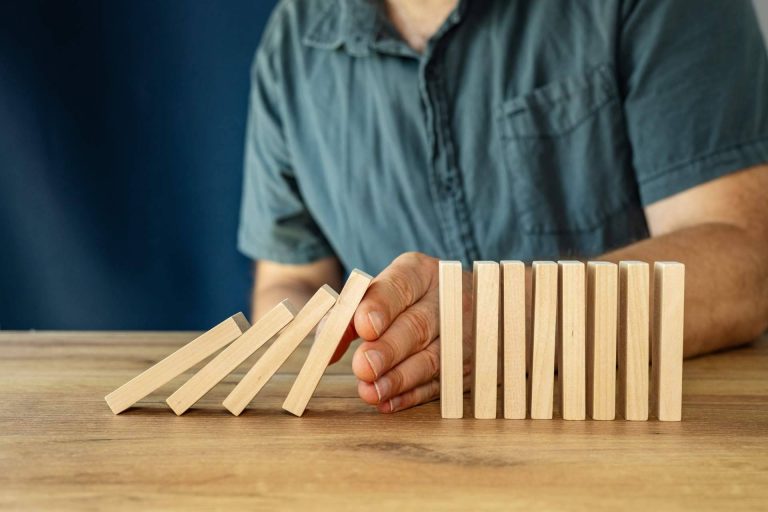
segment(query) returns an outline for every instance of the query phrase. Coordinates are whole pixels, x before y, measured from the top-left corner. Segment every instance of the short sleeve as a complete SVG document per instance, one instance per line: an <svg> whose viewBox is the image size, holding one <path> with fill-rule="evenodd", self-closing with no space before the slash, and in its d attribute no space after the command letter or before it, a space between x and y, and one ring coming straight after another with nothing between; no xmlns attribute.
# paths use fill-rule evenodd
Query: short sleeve
<svg viewBox="0 0 768 512"><path fill-rule="evenodd" d="M255 58L251 75L251 89L246 137L244 172L238 241L238 246L241 252L253 259L262 259L291 264L309 263L334 253L305 204L292 168L289 146L285 139L281 119L282 94L279 71L272 53L263 40Z"/></svg>
<svg viewBox="0 0 768 512"><path fill-rule="evenodd" d="M768 63L765 46L751 2L747 0L638 0L624 4L618 59L627 127L641 199L645 205L729 173L768 161Z"/></svg>

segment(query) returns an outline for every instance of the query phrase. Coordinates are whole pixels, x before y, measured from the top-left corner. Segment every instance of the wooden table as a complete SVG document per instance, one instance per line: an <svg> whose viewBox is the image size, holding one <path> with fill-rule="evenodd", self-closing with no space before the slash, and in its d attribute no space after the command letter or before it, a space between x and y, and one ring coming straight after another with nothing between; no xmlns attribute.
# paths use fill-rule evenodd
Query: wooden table
<svg viewBox="0 0 768 512"><path fill-rule="evenodd" d="M0 332L0 507L6 509L267 509L319 509L358 510L371 508L480 510L491 509L729 510L768 509L768 337L742 349L688 361L685 366L683 423L538 420L441 420L438 402L393 415L380 415L356 397L356 383L349 373L349 359L330 368L303 419L281 413L280 404L307 349L300 349L241 417L233 417L219 404L245 369L241 368L183 417L176 417L163 402L183 379L178 379L124 414L114 417L103 400L104 395L191 338L194 333L32 333Z"/></svg>

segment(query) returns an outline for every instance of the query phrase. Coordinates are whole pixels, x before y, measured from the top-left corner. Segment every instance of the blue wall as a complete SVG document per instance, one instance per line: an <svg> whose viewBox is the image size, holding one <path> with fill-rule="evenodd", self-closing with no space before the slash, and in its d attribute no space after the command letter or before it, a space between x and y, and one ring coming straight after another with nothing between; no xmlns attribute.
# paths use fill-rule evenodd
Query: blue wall
<svg viewBox="0 0 768 512"><path fill-rule="evenodd" d="M157 2L147 0L35 1L0 2L0 329L205 329L238 310L247 311L251 279L249 262L235 251L250 62L274 0L182 0Z"/></svg>

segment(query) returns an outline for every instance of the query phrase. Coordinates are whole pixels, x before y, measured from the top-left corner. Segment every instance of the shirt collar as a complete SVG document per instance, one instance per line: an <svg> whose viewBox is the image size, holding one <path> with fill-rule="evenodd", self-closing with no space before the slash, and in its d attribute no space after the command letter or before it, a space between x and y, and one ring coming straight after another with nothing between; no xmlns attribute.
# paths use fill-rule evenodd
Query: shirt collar
<svg viewBox="0 0 768 512"><path fill-rule="evenodd" d="M378 49L386 51L398 51L394 48L403 43L395 33L380 6L381 0L335 0L327 3L325 8L319 11L310 22L302 40L304 44L317 48L331 50L343 47L352 55L362 57L370 54L371 49ZM449 17L449 22L456 25L465 14L468 0L459 0L456 9Z"/></svg>

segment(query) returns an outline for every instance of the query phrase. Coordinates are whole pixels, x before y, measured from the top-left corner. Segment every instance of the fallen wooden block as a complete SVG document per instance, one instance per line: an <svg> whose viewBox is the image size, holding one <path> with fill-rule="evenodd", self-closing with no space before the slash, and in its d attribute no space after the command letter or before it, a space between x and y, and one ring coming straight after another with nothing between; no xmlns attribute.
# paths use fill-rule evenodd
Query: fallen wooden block
<svg viewBox="0 0 768 512"><path fill-rule="evenodd" d="M250 325L242 313L237 313L196 338L115 390L105 397L106 402L114 414L118 414L130 407L149 394L230 343L248 329Z"/></svg>
<svg viewBox="0 0 768 512"><path fill-rule="evenodd" d="M498 361L500 289L499 282L499 266L498 262L478 261L473 264L473 293L474 321L473 330L475 343L474 348L474 366L472 392L473 405L475 418L484 419L495 419L497 415L497 383Z"/></svg>
<svg viewBox="0 0 768 512"><path fill-rule="evenodd" d="M440 325L440 382L441 388L440 397L442 418L463 418L463 304L462 267L459 261L439 261L439 303Z"/></svg>
<svg viewBox="0 0 768 512"><path fill-rule="evenodd" d="M245 375L226 398L223 403L224 407L236 416L240 414L307 336L323 317L337 301L338 295L330 286L324 285L313 296L299 312L294 319L285 329Z"/></svg>
<svg viewBox="0 0 768 512"><path fill-rule="evenodd" d="M295 308L288 300L284 300L268 312L257 322L180 387L166 401L169 407L178 415L182 414L235 369L293 319L295 314Z"/></svg>
<svg viewBox="0 0 768 512"><path fill-rule="evenodd" d="M652 346L652 400L656 417L661 421L681 421L682 398L684 301L685 275L685 268L682 263L672 262L656 262L654 266L654 278Z"/></svg>
<svg viewBox="0 0 768 512"><path fill-rule="evenodd" d="M297 416L302 415L335 351L370 283L373 278L360 270L355 269L351 273L341 292L335 305L331 310L322 329L317 335L308 355L290 391L283 404L283 409Z"/></svg>
<svg viewBox="0 0 768 512"><path fill-rule="evenodd" d="M586 328L585 289L585 267L581 261L559 261L559 299L557 331L558 373L559 398L561 417L566 420L584 420L586 416L585 396L586 392L586 356L585 333Z"/></svg>
<svg viewBox="0 0 768 512"><path fill-rule="evenodd" d="M587 270L587 414L594 420L615 420L616 384L616 372L618 269L616 264L608 262L589 262Z"/></svg>
<svg viewBox="0 0 768 512"><path fill-rule="evenodd" d="M533 263L532 293L533 299L532 322L531 378L530 405L531 410L530 417L534 419L551 419L553 408L554 378L554 366L555 358L558 282L558 267L556 263L549 261L538 261Z"/></svg>
<svg viewBox="0 0 768 512"><path fill-rule="evenodd" d="M503 417L507 419L524 419L526 415L527 404L526 377L526 346L525 285L525 264L520 261L504 261L500 262L502 286L502 302L503 392Z"/></svg>
<svg viewBox="0 0 768 512"><path fill-rule="evenodd" d="M619 285L620 289L618 361L619 376L618 383L619 387L618 398L621 413L626 420L637 421L646 421L648 417L649 383L649 266L646 262L632 261L621 261L619 267Z"/></svg>

